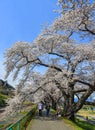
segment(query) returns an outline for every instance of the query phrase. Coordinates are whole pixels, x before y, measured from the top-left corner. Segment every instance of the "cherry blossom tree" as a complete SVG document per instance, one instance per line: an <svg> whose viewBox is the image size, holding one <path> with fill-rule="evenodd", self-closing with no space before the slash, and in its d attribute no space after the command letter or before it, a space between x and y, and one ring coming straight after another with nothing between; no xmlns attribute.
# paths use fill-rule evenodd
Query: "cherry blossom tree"
<svg viewBox="0 0 95 130"><path fill-rule="evenodd" d="M61 16L55 20L54 24L53 25L56 30L59 31L59 30L61 31L65 30L63 31L68 34L70 36L71 36L75 33L76 33L81 36L81 38L87 37L85 38L89 37L87 36L91 37L95 36L95 14L94 16L95 10L95 2L94 0L90 1L92 0L58 0L58 4L60 5L61 9Z"/></svg>
<svg viewBox="0 0 95 130"><path fill-rule="evenodd" d="M43 73L45 74L39 80L35 78L34 77L35 85L35 89L31 90L30 94L40 91L40 94L43 94L43 99L47 94L52 99L56 99L58 104L58 99L62 97L64 98L64 116L68 118L69 119L74 120L74 114L79 110L80 110L88 98L95 90L95 44L94 39L95 31L94 26L95 22L94 21L95 3L88 0L79 0L81 1L75 0L76 1L70 0L59 0L59 2L62 8L61 7L61 12L60 17L56 18L56 19L53 23L53 24L43 30L41 34L38 36L32 44L28 43L22 42L21 41L14 44L13 47L8 49L5 54L6 62L5 61L6 69L6 77L12 73L13 73L13 77L14 81L19 75L22 75L20 84L25 83L30 77L34 78L33 77L34 72L38 69L38 71L42 72L44 70L43 67L47 68L46 69ZM77 99L78 98L77 102L74 101L76 95ZM88 35L91 40L87 39ZM23 87L26 85L24 84L21 86ZM82 38L83 41L79 40Z"/></svg>

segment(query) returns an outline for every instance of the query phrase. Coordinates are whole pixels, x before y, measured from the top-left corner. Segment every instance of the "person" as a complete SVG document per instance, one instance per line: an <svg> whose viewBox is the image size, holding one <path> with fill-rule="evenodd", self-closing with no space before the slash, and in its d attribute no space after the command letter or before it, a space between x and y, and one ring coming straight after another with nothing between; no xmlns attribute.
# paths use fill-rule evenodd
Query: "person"
<svg viewBox="0 0 95 130"><path fill-rule="evenodd" d="M42 100L40 103L39 101L38 108L39 112L39 116L42 116L43 104Z"/></svg>
<svg viewBox="0 0 95 130"><path fill-rule="evenodd" d="M46 116L49 116L50 110L50 104L48 103L46 103L46 108L45 106L46 110Z"/></svg>

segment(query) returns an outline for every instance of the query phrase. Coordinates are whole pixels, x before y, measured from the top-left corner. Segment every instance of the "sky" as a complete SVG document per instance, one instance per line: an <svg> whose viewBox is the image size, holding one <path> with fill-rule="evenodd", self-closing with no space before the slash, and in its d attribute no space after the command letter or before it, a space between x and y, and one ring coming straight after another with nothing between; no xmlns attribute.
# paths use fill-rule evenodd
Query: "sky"
<svg viewBox="0 0 95 130"><path fill-rule="evenodd" d="M49 23L50 24L52 23L54 19L59 15L53 11L58 8L56 4L57 4L57 0L0 0L0 79L4 79L5 73L5 68L3 64L5 60L4 58L4 54L7 49L13 46L13 44L19 41L30 42L31 44L34 39L39 35L45 24ZM14 85L15 85L15 82L13 82L11 76L7 79L7 80L9 84Z"/></svg>

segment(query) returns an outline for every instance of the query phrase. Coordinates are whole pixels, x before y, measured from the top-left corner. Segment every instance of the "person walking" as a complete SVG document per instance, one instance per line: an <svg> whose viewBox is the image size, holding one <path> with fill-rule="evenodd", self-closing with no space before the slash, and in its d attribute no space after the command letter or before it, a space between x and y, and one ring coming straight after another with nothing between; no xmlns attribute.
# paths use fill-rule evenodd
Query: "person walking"
<svg viewBox="0 0 95 130"><path fill-rule="evenodd" d="M48 118L50 111L50 104L48 103L46 103L46 108L45 106L46 110L46 115Z"/></svg>
<svg viewBox="0 0 95 130"><path fill-rule="evenodd" d="M39 112L39 116L42 116L43 104L42 100L40 103L39 101L38 108Z"/></svg>

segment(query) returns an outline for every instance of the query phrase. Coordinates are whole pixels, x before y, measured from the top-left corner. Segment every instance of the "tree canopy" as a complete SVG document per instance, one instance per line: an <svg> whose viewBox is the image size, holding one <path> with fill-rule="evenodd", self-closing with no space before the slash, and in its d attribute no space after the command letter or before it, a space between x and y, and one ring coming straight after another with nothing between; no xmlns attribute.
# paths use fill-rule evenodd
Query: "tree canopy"
<svg viewBox="0 0 95 130"><path fill-rule="evenodd" d="M12 47L7 50L5 54L6 62L5 61L6 69L6 73L7 71L6 77L11 73L15 74L14 75L13 79L16 79L20 72L21 72L22 76L21 77L21 81L18 85L23 87L23 86L27 83L31 82L33 88L34 85L35 89L36 90L32 89L31 90L30 94L34 92L34 93L38 91L38 90L42 90L40 93L43 91L43 97L47 95L49 95L53 101L55 98L57 103L62 96L64 99L64 116L68 117L68 118L73 120L74 118L74 113L81 109L83 105L91 94L95 91L95 43L94 39L95 35L95 27L94 29L95 21L95 3L94 1L86 0L59 0L60 9L61 9L59 16L52 24L44 29L34 41L32 44L25 42L20 42L22 41L15 43ZM46 70L43 75L37 74L36 78L34 78L35 70L36 66L37 68L46 67ZM75 102L74 99L75 95L78 99L78 102ZM39 69L39 71L44 71L41 69ZM26 83L25 84L22 85L22 83ZM53 95L52 97L50 96Z"/></svg>

